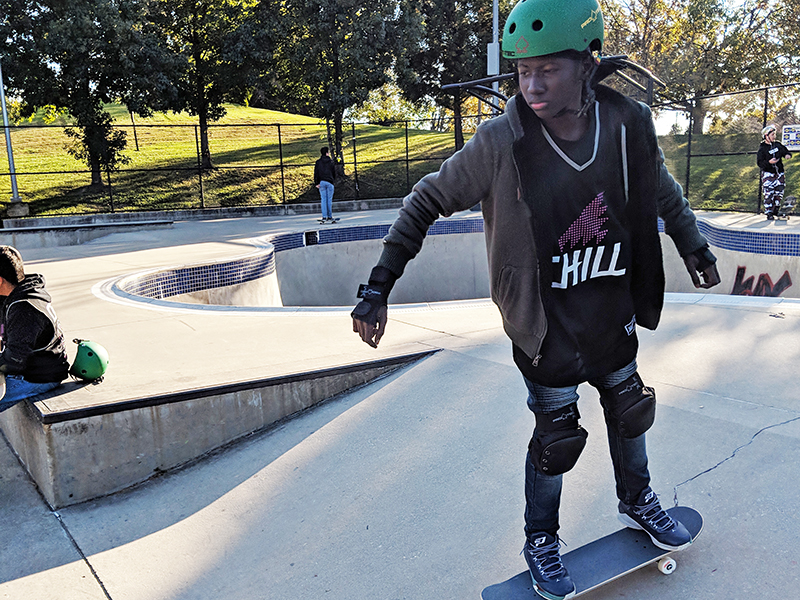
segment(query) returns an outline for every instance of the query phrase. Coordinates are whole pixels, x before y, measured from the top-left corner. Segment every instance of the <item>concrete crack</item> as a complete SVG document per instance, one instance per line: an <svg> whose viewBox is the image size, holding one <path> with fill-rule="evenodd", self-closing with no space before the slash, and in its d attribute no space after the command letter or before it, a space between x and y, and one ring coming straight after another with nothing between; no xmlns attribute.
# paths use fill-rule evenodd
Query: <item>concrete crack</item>
<svg viewBox="0 0 800 600"><path fill-rule="evenodd" d="M675 506L679 506L678 497L678 488L691 482L715 470L735 457L739 451L751 445L761 433L771 429L785 425L800 420L799 416L785 421L766 426L757 431L748 442L739 446L728 456L713 466L676 485L673 490L674 494L673 500Z"/></svg>
<svg viewBox="0 0 800 600"><path fill-rule="evenodd" d="M99 585L105 596L109 600L113 600L109 594L102 581L90 562L68 529L61 516L57 511L51 510L51 512L57 520L71 543L80 556L83 561L89 569L98 585Z"/></svg>
<svg viewBox="0 0 800 600"><path fill-rule="evenodd" d="M420 325L413 323L406 322L396 318L393 318L392 320L409 326L421 329L432 332L441 334L456 338L465 338L465 336L451 333L446 331L431 328Z"/></svg>
<svg viewBox="0 0 800 600"><path fill-rule="evenodd" d="M113 600L104 585L102 581L64 522L61 516L47 500L39 487L33 479L22 461L20 457L11 445L4 433L0 429L0 440L3 440L16 459L24 474L26 481L35 491L46 508L56 519L70 542L84 563L89 569L92 575L108 600Z"/></svg>

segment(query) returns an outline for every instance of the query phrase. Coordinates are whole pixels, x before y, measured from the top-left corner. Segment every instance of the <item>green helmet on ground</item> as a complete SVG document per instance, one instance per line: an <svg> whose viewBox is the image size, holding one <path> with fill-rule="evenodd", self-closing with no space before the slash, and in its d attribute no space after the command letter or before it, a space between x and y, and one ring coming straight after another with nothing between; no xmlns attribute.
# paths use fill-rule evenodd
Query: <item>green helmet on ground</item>
<svg viewBox="0 0 800 600"><path fill-rule="evenodd" d="M93 381L102 378L107 369L109 362L108 353L104 347L98 343L87 340L80 340L76 339L75 341L78 345L76 357L70 369L69 373L75 377L89 381Z"/></svg>
<svg viewBox="0 0 800 600"><path fill-rule="evenodd" d="M602 12L597 0L521 0L512 10L505 24L502 40L502 55L510 59L517 59L543 56L569 50L581 52L587 50L600 51L604 38L604 29Z"/></svg>

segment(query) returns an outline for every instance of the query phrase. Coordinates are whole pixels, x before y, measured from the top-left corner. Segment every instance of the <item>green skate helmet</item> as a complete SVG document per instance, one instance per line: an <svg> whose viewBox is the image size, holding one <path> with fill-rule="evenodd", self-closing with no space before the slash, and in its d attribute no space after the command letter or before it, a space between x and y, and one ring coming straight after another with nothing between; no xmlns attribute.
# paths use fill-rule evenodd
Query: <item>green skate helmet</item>
<svg viewBox="0 0 800 600"><path fill-rule="evenodd" d="M98 343L87 340L74 339L74 342L78 344L76 357L69 371L70 374L78 378L89 381L94 381L102 378L107 369L109 362L108 354L105 348Z"/></svg>
<svg viewBox="0 0 800 600"><path fill-rule="evenodd" d="M511 59L538 57L568 50L583 51L589 49L597 52L601 50L604 37L604 28L602 12L597 0L521 0L512 10L505 24L502 40L502 52L504 57Z"/></svg>

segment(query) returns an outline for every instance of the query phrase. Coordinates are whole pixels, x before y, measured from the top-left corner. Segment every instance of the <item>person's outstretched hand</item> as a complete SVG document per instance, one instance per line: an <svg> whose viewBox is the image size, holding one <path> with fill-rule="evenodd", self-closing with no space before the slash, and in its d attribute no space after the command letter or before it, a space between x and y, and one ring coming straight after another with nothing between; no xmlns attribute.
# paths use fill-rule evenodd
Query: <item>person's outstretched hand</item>
<svg viewBox="0 0 800 600"><path fill-rule="evenodd" d="M698 288L708 289L720 283L720 277L713 254L706 247L686 256L683 258L685 265L695 287Z"/></svg>
<svg viewBox="0 0 800 600"><path fill-rule="evenodd" d="M385 331L386 325L388 318L388 310L386 305L379 306L374 312L370 311L365 317L370 317L366 320L362 320L362 318L355 315L356 309L367 302L363 301L353 310L353 331L357 333L363 341L372 347L376 349Z"/></svg>

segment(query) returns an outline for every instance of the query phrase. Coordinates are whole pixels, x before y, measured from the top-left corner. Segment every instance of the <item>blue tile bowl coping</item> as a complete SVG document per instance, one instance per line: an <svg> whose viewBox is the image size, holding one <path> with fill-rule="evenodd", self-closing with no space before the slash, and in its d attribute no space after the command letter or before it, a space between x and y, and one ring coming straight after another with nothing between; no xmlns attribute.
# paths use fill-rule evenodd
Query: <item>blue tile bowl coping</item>
<svg viewBox="0 0 800 600"><path fill-rule="evenodd" d="M255 253L234 259L206 264L168 268L129 277L120 283L120 288L126 293L153 299L162 299L177 295L248 282L275 273L275 253L304 247L309 245L338 243L382 239L389 232L390 224L332 228L276 234L259 238L258 244L259 248ZM771 255L800 256L800 234L766 232L716 227L702 220L698 220L698 227L712 246L723 249L749 253ZM483 232L483 217L440 219L430 228L428 235L444 235ZM659 231L664 232L664 222L659 220Z"/></svg>

